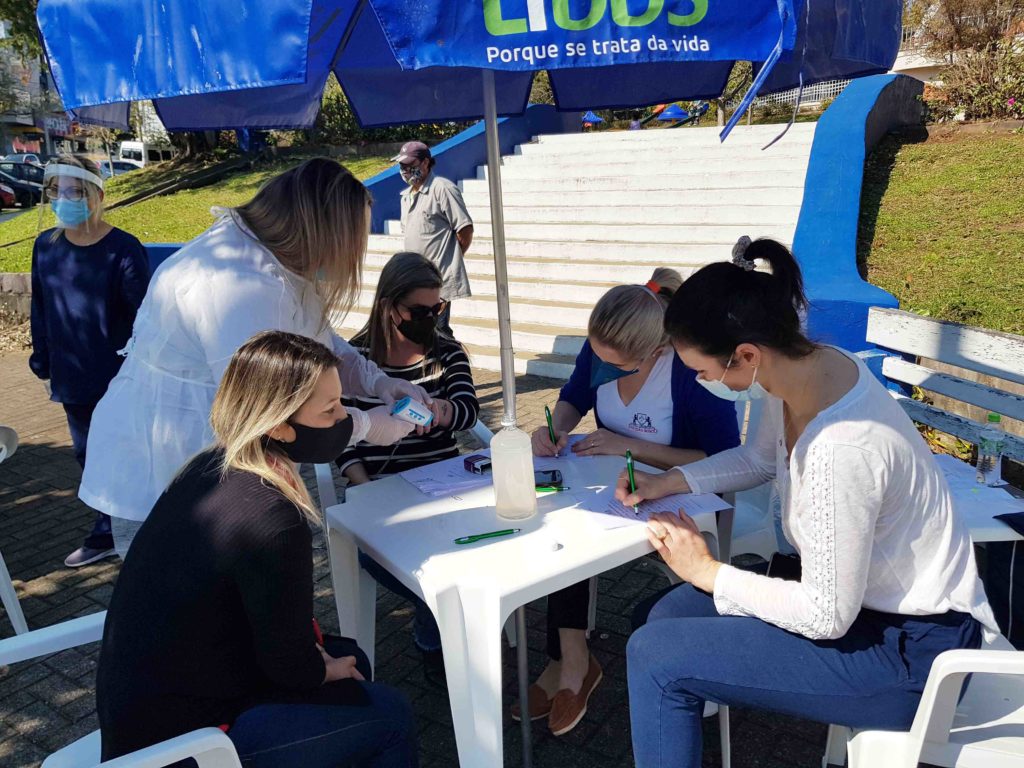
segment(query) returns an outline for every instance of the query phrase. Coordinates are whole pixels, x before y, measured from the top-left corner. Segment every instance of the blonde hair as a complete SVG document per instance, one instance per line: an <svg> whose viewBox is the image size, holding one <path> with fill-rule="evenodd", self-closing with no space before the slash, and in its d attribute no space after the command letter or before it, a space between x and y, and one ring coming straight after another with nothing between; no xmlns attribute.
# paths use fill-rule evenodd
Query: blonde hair
<svg viewBox="0 0 1024 768"><path fill-rule="evenodd" d="M669 343L664 327L665 311L672 296L683 283L681 275L675 270L668 268L656 268L646 285L622 285L612 288L601 297L591 314L588 324L588 336L624 354L638 358L645 358L658 348Z"/></svg>
<svg viewBox="0 0 1024 768"><path fill-rule="evenodd" d="M276 427L288 421L312 395L321 374L338 364L338 357L325 346L307 337L281 331L265 331L251 338L237 350L230 361L216 393L209 419L218 445L224 452L222 471L235 470L253 473L279 491L311 521L318 521L318 515L306 488L292 463L266 434Z"/></svg>
<svg viewBox="0 0 1024 768"><path fill-rule="evenodd" d="M102 189L92 182L76 179L80 182L89 206L90 216L86 223L86 229L90 230L94 222L101 223L104 213ZM46 165L66 165L80 168L98 176L102 176L98 165L90 159L69 154L62 154ZM63 233L65 228L60 226L59 220L50 237L51 241L56 241ZM45 209L41 208L40 213ZM48 183L44 187L44 192Z"/></svg>
<svg viewBox="0 0 1024 768"><path fill-rule="evenodd" d="M320 330L327 328L333 312L347 313L356 302L362 279L362 267L369 236L369 210L372 200L370 192L352 173L336 161L326 158L312 158L270 179L251 200L235 209L259 241L272 252L284 266L309 281L320 299L324 310Z"/></svg>

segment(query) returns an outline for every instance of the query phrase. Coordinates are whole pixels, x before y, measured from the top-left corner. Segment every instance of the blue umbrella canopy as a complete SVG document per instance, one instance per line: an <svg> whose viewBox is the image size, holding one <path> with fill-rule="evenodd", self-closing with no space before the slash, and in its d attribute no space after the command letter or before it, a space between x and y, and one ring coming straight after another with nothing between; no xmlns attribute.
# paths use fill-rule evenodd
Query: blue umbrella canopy
<svg viewBox="0 0 1024 768"><path fill-rule="evenodd" d="M494 71L498 115L519 115L525 110L534 71L548 70L558 108L577 111L713 98L722 92L735 60L755 61L758 79L749 96L817 81L888 71L899 47L901 22L900 0L683 0L476 0L468 3L439 0L244 0L232 3L183 0L39 0L38 19L55 80L67 108L80 119L111 125L127 125L127 102L150 98L169 130L306 127L314 123L328 74L335 73L362 126L480 118L485 113L480 71Z"/></svg>
<svg viewBox="0 0 1024 768"><path fill-rule="evenodd" d="M657 119L666 121L669 120L681 120L689 117L689 113L684 110L677 104L672 104L665 109L658 115Z"/></svg>
<svg viewBox="0 0 1024 768"><path fill-rule="evenodd" d="M581 118L581 122L595 124L604 122L603 118L597 115L592 111L588 110Z"/></svg>

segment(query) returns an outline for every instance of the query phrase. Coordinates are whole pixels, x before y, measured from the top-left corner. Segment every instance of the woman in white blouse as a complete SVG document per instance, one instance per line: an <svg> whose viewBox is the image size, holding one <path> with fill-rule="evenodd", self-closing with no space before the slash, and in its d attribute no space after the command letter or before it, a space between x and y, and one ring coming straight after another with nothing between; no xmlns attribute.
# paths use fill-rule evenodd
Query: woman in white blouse
<svg viewBox="0 0 1024 768"><path fill-rule="evenodd" d="M946 649L979 647L983 629L997 630L979 578L968 530L954 514L947 484L914 425L858 358L837 348L813 344L801 333L798 312L806 306L799 269L788 249L772 240L757 240L728 263L708 265L684 283L666 312L666 327L677 353L711 392L730 401L765 397L764 418L756 441L660 474L636 473L637 493L631 494L623 477L615 493L626 505L675 493L736 492L775 479L780 487L785 535L801 555L802 574L797 582L754 574L714 560L688 516L653 515L648 536L658 552L684 582L651 601L627 647L633 747L637 767L701 765L701 715L705 701L772 710L822 722L866 728L906 729L912 721L933 659ZM772 273L753 270L758 259L768 263Z"/></svg>
<svg viewBox="0 0 1024 768"><path fill-rule="evenodd" d="M426 394L412 383L388 377L331 330L331 321L343 316L358 295L369 229L370 192L347 169L331 159L314 158L269 180L248 203L233 209L215 209L216 222L163 263L155 273L136 318L126 360L94 412L80 496L86 504L111 516L115 548L122 557L161 493L181 467L213 439L209 418L214 395L233 353L252 336L266 330L282 330L311 337L332 348L342 361L339 371L345 392L371 394L390 402L407 395L428 403ZM389 416L386 406L366 412L353 411L354 439L389 445L407 434L411 427Z"/></svg>

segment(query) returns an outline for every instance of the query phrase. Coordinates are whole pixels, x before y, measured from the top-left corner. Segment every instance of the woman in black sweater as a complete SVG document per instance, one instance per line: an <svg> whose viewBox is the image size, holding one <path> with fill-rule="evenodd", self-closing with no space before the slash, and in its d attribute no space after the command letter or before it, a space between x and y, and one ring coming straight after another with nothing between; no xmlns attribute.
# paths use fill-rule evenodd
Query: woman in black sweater
<svg viewBox="0 0 1024 768"><path fill-rule="evenodd" d="M221 726L234 742L243 765L258 768L327 768L353 764L378 768L417 766L415 727L409 704L398 691L371 682L368 661L352 640L321 637L313 619L312 539L308 523L317 514L297 472L296 463L331 461L353 437L353 421L340 402L341 388L334 354L319 343L302 336L274 331L258 334L235 353L218 390L210 417L217 443L191 461L170 484L140 530L118 580L107 617L97 677L97 704L105 761L200 727Z"/></svg>

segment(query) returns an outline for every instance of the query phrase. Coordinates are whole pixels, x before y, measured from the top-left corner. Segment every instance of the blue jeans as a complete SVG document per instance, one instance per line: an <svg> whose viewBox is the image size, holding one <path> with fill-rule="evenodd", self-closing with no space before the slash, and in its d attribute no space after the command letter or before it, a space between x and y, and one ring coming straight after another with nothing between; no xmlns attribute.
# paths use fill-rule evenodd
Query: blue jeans
<svg viewBox="0 0 1024 768"><path fill-rule="evenodd" d="M416 725L411 707L404 695L394 688L376 683L366 682L361 684L370 699L366 706L322 703L327 685L318 690L318 703L289 702L260 704L242 712L231 725L228 733L245 768L334 768L338 766L358 766L362 768L414 768L418 766ZM366 657L351 641L328 637L324 644L331 656L356 655L358 666L368 680L370 671Z"/></svg>
<svg viewBox="0 0 1024 768"><path fill-rule="evenodd" d="M361 567L365 570L381 585L412 603L414 608L413 638L416 645L422 652L433 652L441 649L440 633L435 619L429 607L418 597L381 565L360 550L359 559Z"/></svg>
<svg viewBox="0 0 1024 768"><path fill-rule="evenodd" d="M755 618L720 616L711 596L685 584L670 589L652 606L644 624L632 635L627 646L629 696L634 756L637 768L699 768L702 756L701 721L704 701L779 712L790 716L860 728L907 729L912 722L934 657L948 649L981 647L981 627L971 616L952 612L936 616L902 616L863 609L847 633L837 640L813 641Z"/></svg>

